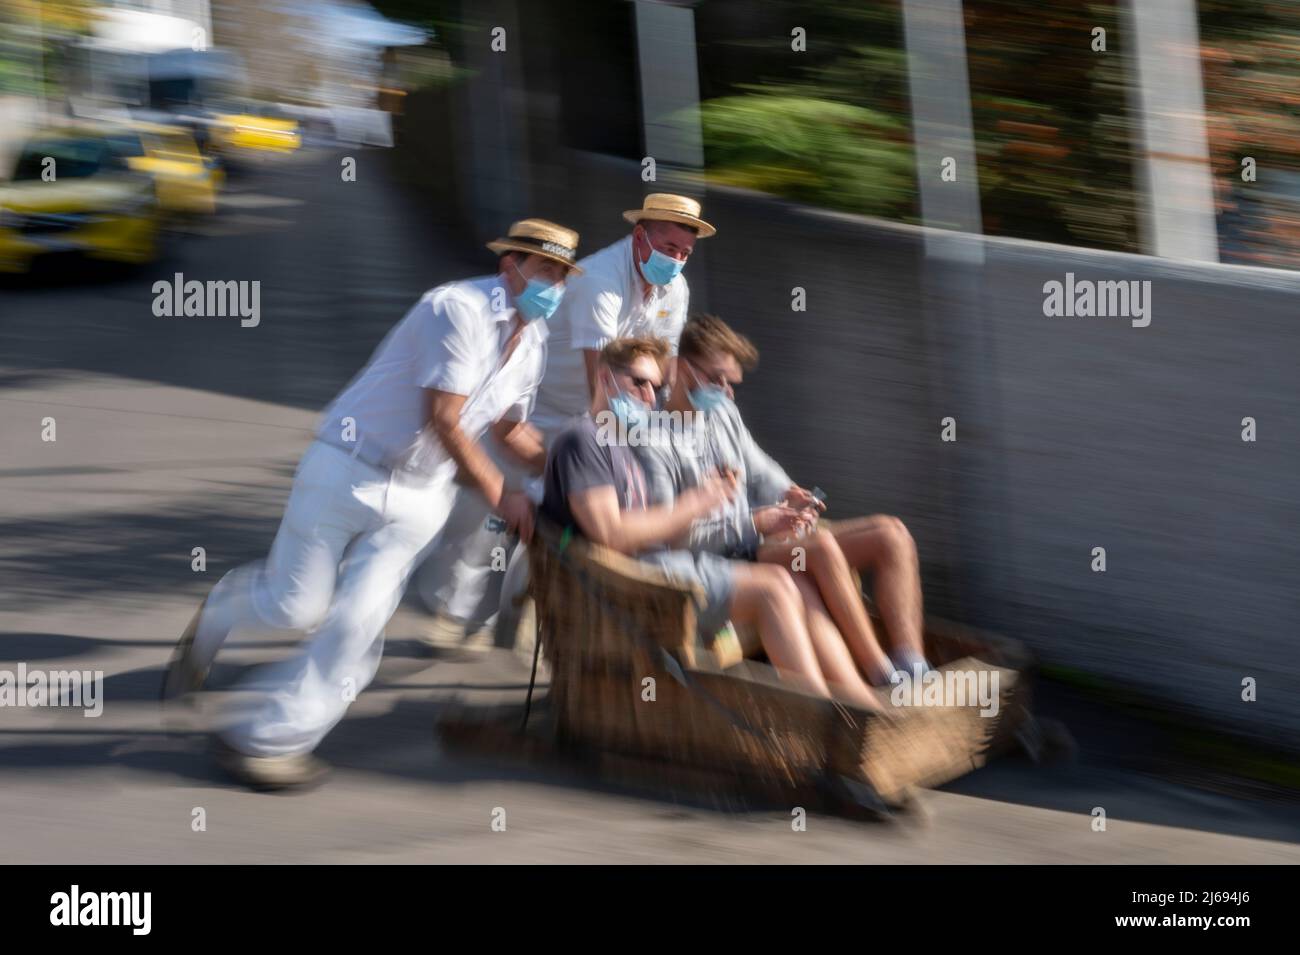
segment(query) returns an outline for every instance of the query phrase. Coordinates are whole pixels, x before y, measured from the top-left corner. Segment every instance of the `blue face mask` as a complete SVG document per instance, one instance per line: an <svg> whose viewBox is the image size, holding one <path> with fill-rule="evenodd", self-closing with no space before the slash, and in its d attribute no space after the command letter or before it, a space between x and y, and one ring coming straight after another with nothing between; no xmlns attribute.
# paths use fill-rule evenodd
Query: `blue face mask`
<svg viewBox="0 0 1300 955"><path fill-rule="evenodd" d="M550 286L544 281L535 278L526 280L526 288L515 298L515 307L526 320L549 319L557 309L564 295L565 287L560 282ZM524 278L516 263L515 270Z"/></svg>
<svg viewBox="0 0 1300 955"><path fill-rule="evenodd" d="M701 383L696 375L692 366L691 372L697 383L695 387L688 391L688 399L696 410L703 412L710 412L726 406L730 400L725 390L721 386L710 383Z"/></svg>
<svg viewBox="0 0 1300 955"><path fill-rule="evenodd" d="M717 385L707 384L691 390L688 394L688 398L695 409L704 412L715 411L727 405L728 397L723 389Z"/></svg>
<svg viewBox="0 0 1300 955"><path fill-rule="evenodd" d="M649 258L640 264L642 274L646 280L653 285L660 286L666 286L683 270L685 263L665 255L652 247Z"/></svg>
<svg viewBox="0 0 1300 955"><path fill-rule="evenodd" d="M611 397L609 401L610 409L625 429L630 430L637 427L645 428L648 424L648 410L645 406L626 395L621 393Z"/></svg>
<svg viewBox="0 0 1300 955"><path fill-rule="evenodd" d="M612 393L608 401L610 409L625 430L630 430L636 427L647 427L649 420L649 408L620 389Z"/></svg>

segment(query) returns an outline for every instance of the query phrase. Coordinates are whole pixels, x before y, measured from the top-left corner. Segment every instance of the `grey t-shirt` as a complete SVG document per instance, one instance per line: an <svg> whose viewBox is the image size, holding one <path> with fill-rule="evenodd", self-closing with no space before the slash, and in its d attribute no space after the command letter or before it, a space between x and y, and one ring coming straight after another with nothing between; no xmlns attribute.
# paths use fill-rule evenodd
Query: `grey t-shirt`
<svg viewBox="0 0 1300 955"><path fill-rule="evenodd" d="M638 458L631 448L601 439L601 432L589 415L563 434L551 446L546 467L544 496L540 509L541 515L563 527L571 527L580 534L568 502L569 495L595 487L612 486L616 491L621 511L649 509L649 499L646 475ZM637 558L663 571L670 579L701 585L704 597L697 607L697 620L702 634L713 635L724 623L735 587L729 562L710 555L695 555L687 550L669 550L665 545L655 545L638 552Z"/></svg>
<svg viewBox="0 0 1300 955"><path fill-rule="evenodd" d="M642 462L649 485L651 505L672 505L685 489L698 486L721 465L734 470L745 493L738 494L731 504L692 524L688 546L694 552L709 552L728 557L753 559L760 539L752 518L752 509L776 503L793 483L785 471L758 446L747 429L734 402L728 400L718 408L702 415L702 428L636 448L638 459Z"/></svg>
<svg viewBox="0 0 1300 955"><path fill-rule="evenodd" d="M599 486L613 486L618 496L620 510L645 510L648 506L647 483L641 464L629 448L601 440L596 424L589 415L563 434L551 445L546 467L544 496L540 510L542 515L562 527L572 527L580 533L569 506L569 495Z"/></svg>

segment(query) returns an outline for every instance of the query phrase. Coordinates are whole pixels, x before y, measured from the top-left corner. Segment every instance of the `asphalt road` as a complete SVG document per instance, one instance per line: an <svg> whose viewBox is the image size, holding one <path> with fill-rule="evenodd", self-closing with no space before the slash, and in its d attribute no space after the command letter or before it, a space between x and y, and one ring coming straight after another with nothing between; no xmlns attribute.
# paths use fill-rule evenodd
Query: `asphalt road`
<svg viewBox="0 0 1300 955"><path fill-rule="evenodd" d="M528 674L510 653L492 653L460 661L430 660L411 639L422 623L417 608L405 605L388 628L388 651L378 678L320 750L336 771L325 788L295 796L254 795L226 781L205 756L204 715L164 722L154 699L172 645L204 592L229 568L266 553L299 455L307 445L316 412L360 367L379 338L425 287L482 270L487 260L466 260L387 177L384 153L362 151L357 183L341 182L337 153L319 152L237 178L219 216L179 238L163 262L133 272L52 266L34 277L0 284L0 665L103 670L105 706L95 720L70 709L0 708L0 852L7 862L897 862L1295 863L1300 860L1300 808L1227 783L1191 785L1157 771L1158 733L1048 686L1041 708L1068 721L1082 749L1077 763L1046 769L1010 757L927 796L930 823L866 824L812 814L805 832L792 831L788 808L730 814L602 786L564 766L524 767L443 752L432 726L449 697L485 702L522 697ZM179 272L188 278L261 282L261 321L247 329L235 318L156 318L153 283ZM285 653L291 639L247 634L234 641L215 677L224 686L246 666ZM206 549L206 571L191 569L194 547ZM497 807L506 810L506 831L490 828ZM43 419L53 417L56 440L42 441ZM1095 832L1091 812L1106 810L1107 829Z"/></svg>

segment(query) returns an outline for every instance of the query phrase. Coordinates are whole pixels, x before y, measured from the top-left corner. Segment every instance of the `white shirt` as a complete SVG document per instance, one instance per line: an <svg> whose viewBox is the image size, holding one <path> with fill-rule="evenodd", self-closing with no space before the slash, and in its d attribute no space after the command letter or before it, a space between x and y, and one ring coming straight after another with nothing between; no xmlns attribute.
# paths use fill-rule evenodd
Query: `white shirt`
<svg viewBox="0 0 1300 955"><path fill-rule="evenodd" d="M674 355L688 312L689 292L685 277L680 274L667 286L651 286L651 295L646 299L639 274L633 260L632 239L629 235L579 261L585 274L569 277L561 304L550 320L551 345L546 373L538 393L533 423L549 435L562 430L587 411L590 401L583 350L597 350L619 337L647 336L667 339Z"/></svg>
<svg viewBox="0 0 1300 955"><path fill-rule="evenodd" d="M317 434L331 443L363 442L367 450L375 452L391 465L439 479L454 475L455 464L428 425L429 401L426 388L466 396L459 427L475 441L498 419L527 420L546 364L548 328L544 320L528 322L507 362L501 362L515 317L511 296L498 275L444 284L426 293L384 339L369 362L324 412ZM351 433L346 418L354 422Z"/></svg>

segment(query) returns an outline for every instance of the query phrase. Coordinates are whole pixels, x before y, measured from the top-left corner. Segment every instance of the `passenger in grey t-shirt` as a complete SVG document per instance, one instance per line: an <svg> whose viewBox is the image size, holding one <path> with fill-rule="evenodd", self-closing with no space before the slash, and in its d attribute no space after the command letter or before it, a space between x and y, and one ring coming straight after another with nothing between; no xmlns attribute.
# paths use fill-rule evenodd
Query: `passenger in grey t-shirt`
<svg viewBox="0 0 1300 955"><path fill-rule="evenodd" d="M628 449L620 443L642 426L654 404L669 349L660 339L618 339L602 348L596 371L596 390L588 418L555 441L548 461L542 515L571 528L596 543L659 566L670 575L701 583L709 598L702 619L715 613L756 628L764 650L781 676L820 696L833 696L876 710L884 707L855 669L839 635L811 634L798 590L779 567L725 560L710 553L702 563L682 547L691 524L728 505L739 489L733 477L704 474L696 486L684 489L668 503L643 505L645 494L637 489L639 464L627 475L619 465ZM620 427L607 429L597 426L613 417ZM604 446L613 439L619 447Z"/></svg>
<svg viewBox="0 0 1300 955"><path fill-rule="evenodd" d="M901 520L883 514L836 523L833 529L817 528L817 517L826 505L795 483L753 440L734 401L734 388L758 361L754 344L714 316L697 315L688 320L679 343L678 375L664 409L684 426L637 451L644 466L652 503L667 505L719 468L732 474L746 491L722 511L693 524L686 541L692 551L779 565L786 568L803 597L811 629L837 633L866 679L879 685L890 681L897 665L911 672L915 666L925 667L919 564L914 543ZM878 638L854 580L853 570L870 572L888 639L888 655Z"/></svg>

